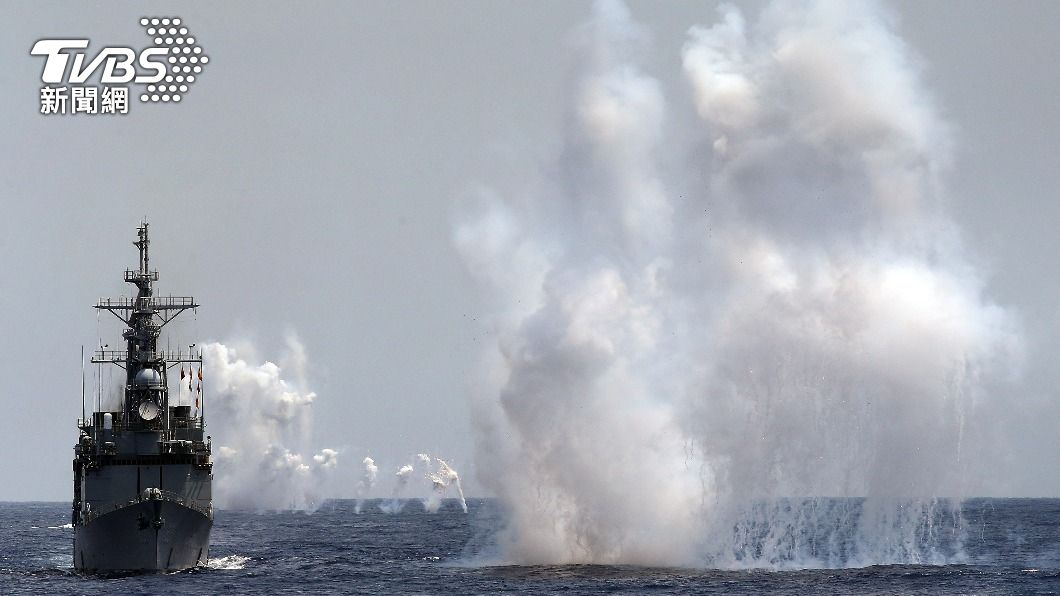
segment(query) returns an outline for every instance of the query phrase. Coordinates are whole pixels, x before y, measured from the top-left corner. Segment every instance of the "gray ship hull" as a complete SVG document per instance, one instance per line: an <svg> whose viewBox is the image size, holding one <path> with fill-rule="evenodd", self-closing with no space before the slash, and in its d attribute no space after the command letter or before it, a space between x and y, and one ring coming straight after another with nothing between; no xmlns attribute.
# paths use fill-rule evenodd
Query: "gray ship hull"
<svg viewBox="0 0 1060 596"><path fill-rule="evenodd" d="M77 571L91 573L152 572L176 571L206 564L208 557L209 539L212 521L207 515L178 503L167 500L143 500L93 518L88 523L75 525L74 553L74 566Z"/></svg>

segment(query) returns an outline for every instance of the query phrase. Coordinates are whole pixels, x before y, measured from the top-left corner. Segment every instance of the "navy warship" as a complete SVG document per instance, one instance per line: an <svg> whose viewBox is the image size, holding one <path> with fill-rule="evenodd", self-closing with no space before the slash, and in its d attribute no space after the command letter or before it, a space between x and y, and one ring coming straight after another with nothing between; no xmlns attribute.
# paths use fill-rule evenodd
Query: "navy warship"
<svg viewBox="0 0 1060 596"><path fill-rule="evenodd" d="M211 439L204 436L203 404L199 403L202 387L202 352L159 350L158 341L162 328L181 313L199 306L192 297L154 296L158 273L149 268L148 224L144 222L137 228L138 268L124 271L124 281L137 287L134 298L100 299L94 308L111 313L123 322L126 350L109 350L103 345L92 356L91 363L121 367L123 382L116 392L121 402L104 408L101 383L93 413L78 420L79 439L75 448L72 517L75 570L88 573L159 572L180 570L206 564L213 521ZM169 372L179 365L180 373L175 406L170 401ZM187 388L187 400L196 404L181 404L182 386Z"/></svg>

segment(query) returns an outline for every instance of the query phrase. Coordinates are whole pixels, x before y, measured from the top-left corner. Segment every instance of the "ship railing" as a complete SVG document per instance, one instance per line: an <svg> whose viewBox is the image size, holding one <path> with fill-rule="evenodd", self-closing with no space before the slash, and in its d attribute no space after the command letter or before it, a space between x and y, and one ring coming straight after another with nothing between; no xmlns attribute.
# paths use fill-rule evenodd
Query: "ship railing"
<svg viewBox="0 0 1060 596"><path fill-rule="evenodd" d="M158 489L156 494L160 497L151 497L171 501L201 513L211 519L213 519L213 510L212 505L205 507L190 499L185 498L180 494L173 491ZM146 498L141 495L139 501L148 500L152 498Z"/></svg>
<svg viewBox="0 0 1060 596"><path fill-rule="evenodd" d="M162 362L167 363L190 362L202 362L202 352L183 351L179 350L164 350L154 351L142 350L133 353L133 360L140 362ZM98 349L93 354L91 363L124 363L130 359L129 351L125 350L114 350Z"/></svg>
<svg viewBox="0 0 1060 596"><path fill-rule="evenodd" d="M86 435L97 441L102 441L108 431L113 440L127 431L139 431L148 430L158 433L159 442L168 444L177 441L183 441L192 440L187 438L189 432L203 430L205 426L201 419L197 419L184 426L174 426L170 428L162 428L150 427L142 423L133 423L127 424L115 423L110 430L99 427L94 427L89 420L87 425L80 428ZM170 451L161 451L158 453L166 453Z"/></svg>
<svg viewBox="0 0 1060 596"><path fill-rule="evenodd" d="M146 501L157 500L170 501L198 512L213 520L214 514L212 504L205 507L172 491L157 489L147 489L136 498L123 502L116 502L99 509L91 509L82 512L81 518L86 525L102 516Z"/></svg>
<svg viewBox="0 0 1060 596"><path fill-rule="evenodd" d="M139 311L162 310L182 310L199 306L193 297L187 296L171 296L130 297L122 296L115 298L99 298L94 308L106 310L135 310Z"/></svg>
<svg viewBox="0 0 1060 596"><path fill-rule="evenodd" d="M128 358L128 352L124 350L111 350L99 349L94 352L91 361L93 363L125 362Z"/></svg>
<svg viewBox="0 0 1060 596"><path fill-rule="evenodd" d="M158 270L152 270L147 272L143 272L138 270L126 269L124 276L125 282L134 283L140 280L157 282L159 278Z"/></svg>
<svg viewBox="0 0 1060 596"><path fill-rule="evenodd" d="M114 435L120 435L123 431L134 430L154 430L160 432L163 440L175 440L178 434L184 434L188 431L205 430L205 423L202 417L184 418L170 417L170 428L159 428L140 422L126 422L122 420L113 420L110 430ZM96 439L100 438L95 435L108 430L101 425L95 425L92 419L79 419L77 421L77 429Z"/></svg>

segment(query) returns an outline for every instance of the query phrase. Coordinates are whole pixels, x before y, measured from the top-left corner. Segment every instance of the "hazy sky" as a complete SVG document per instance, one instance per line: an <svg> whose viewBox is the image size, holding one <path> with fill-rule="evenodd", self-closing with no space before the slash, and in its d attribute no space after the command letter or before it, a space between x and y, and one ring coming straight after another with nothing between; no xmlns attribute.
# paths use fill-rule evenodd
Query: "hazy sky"
<svg viewBox="0 0 1060 596"><path fill-rule="evenodd" d="M180 341L252 342L263 359L279 359L286 333L295 332L309 351L309 386L317 393L313 446L340 448L351 487L361 458L370 453L387 472L419 450L451 457L475 492L466 381L488 334L476 290L451 244L454 210L482 185L512 185L548 166L558 153L571 66L570 32L589 16L589 4L577 2L235 3L148 3L0 3L0 263L0 327L6 339L0 347L1 500L68 500L75 417L80 416L80 350L97 339L96 297L127 292L120 271L135 263L134 228L144 214L152 223L152 264L161 271L160 292L194 295L204 307L171 330ZM1060 177L1060 69L1059 2L911 2L894 4L898 31L922 58L926 84L955 131L955 162L947 180L952 209L995 300L1018 314L1026 328L1028 364L1012 402L1012 429L1006 443L1015 471L993 491L1000 494L1060 495L1060 407L1055 355L1060 352L1060 206L1054 198ZM42 117L38 112L43 60L28 53L39 38L89 37L94 44L146 46L138 19L152 14L181 16L212 60L180 105L135 105L125 117ZM691 104L678 62L688 27L715 20L714 2L632 2L632 14L652 33L647 71L660 79L677 112ZM103 342L118 343L117 327L100 318Z"/></svg>

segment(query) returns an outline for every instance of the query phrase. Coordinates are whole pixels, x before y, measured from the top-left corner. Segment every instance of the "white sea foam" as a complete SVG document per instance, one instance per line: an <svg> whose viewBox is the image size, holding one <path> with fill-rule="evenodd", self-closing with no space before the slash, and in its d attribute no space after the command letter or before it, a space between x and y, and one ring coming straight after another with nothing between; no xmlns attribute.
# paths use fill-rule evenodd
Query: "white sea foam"
<svg viewBox="0 0 1060 596"><path fill-rule="evenodd" d="M245 556L237 555L230 555L222 557L208 559L207 568L218 570L239 570L244 569L250 558Z"/></svg>

